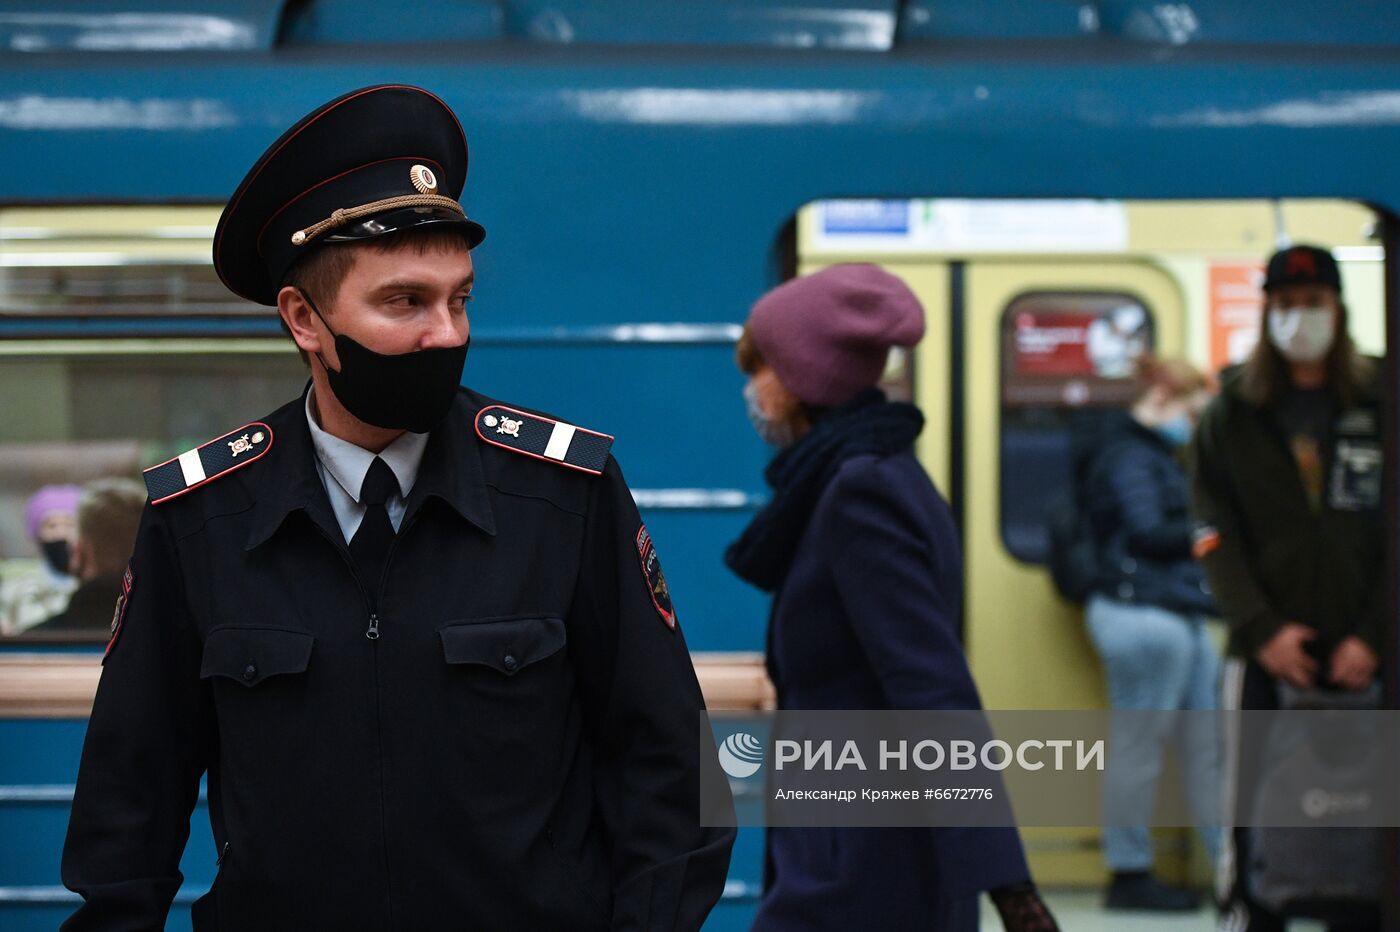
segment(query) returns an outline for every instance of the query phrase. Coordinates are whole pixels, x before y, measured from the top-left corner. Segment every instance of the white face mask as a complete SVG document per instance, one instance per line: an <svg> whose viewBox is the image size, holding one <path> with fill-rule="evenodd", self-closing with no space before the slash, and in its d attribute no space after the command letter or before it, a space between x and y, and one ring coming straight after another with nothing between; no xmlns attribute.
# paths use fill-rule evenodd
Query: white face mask
<svg viewBox="0 0 1400 932"><path fill-rule="evenodd" d="M744 385L743 393L748 415L754 429L763 440L773 446L782 449L792 444L795 438L789 424L771 419L763 410L759 402L756 384L751 381Z"/></svg>
<svg viewBox="0 0 1400 932"><path fill-rule="evenodd" d="M1316 362L1325 357L1332 346L1335 336L1335 313L1329 308L1289 308L1271 310L1268 315L1268 336L1272 344L1291 362L1306 363Z"/></svg>

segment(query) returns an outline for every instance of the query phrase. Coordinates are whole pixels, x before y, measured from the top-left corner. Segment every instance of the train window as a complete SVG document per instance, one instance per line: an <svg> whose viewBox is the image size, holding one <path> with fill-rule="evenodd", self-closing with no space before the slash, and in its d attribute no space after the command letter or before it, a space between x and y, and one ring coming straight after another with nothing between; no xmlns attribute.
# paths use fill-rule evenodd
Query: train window
<svg viewBox="0 0 1400 932"><path fill-rule="evenodd" d="M1001 316L1000 524L1003 543L1012 556L1029 563L1044 563L1049 550L1044 514L1047 501L1071 483L1073 438L1100 412L1131 402L1133 365L1137 357L1155 345L1155 325L1152 312L1143 301L1131 294L1057 291L1021 294L1008 303Z"/></svg>
<svg viewBox="0 0 1400 932"><path fill-rule="evenodd" d="M266 309L233 298L214 275L208 255L217 208L63 208L0 211L0 637L12 640L105 640L145 497L140 470L228 431L228 410L267 410L299 391L307 376L289 341L277 335Z"/></svg>
<svg viewBox="0 0 1400 932"><path fill-rule="evenodd" d="M102 321L129 318L266 317L266 309L234 297L219 281L210 261L210 247L218 210L205 207L128 207L66 208L0 209L0 320L12 326L26 320L26 333L34 333L34 323L45 319Z"/></svg>

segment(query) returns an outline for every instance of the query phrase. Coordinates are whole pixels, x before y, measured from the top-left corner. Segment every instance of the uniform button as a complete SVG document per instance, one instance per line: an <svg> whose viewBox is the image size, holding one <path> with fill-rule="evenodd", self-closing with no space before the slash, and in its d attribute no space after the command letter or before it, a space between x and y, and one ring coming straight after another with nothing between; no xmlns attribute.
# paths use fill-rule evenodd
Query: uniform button
<svg viewBox="0 0 1400 932"><path fill-rule="evenodd" d="M1117 593L1120 599L1126 601L1132 599L1134 592L1134 587L1128 583L1121 583L1118 588Z"/></svg>
<svg viewBox="0 0 1400 932"><path fill-rule="evenodd" d="M249 664L243 672L243 678L248 681L250 681L256 677L257 673L255 665Z"/></svg>
<svg viewBox="0 0 1400 932"><path fill-rule="evenodd" d="M518 662L514 656L510 654L506 654L503 659L503 666L508 672L512 672L518 667Z"/></svg>

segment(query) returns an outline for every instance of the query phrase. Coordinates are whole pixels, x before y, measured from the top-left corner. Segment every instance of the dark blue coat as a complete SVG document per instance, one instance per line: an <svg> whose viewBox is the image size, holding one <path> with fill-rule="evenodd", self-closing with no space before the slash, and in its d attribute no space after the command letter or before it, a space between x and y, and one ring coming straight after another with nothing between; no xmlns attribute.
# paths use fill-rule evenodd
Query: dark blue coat
<svg viewBox="0 0 1400 932"><path fill-rule="evenodd" d="M845 462L823 493L773 605L769 631L768 666L782 709L973 709L981 706L957 633L962 593L962 565L958 537L949 509L911 452L882 457L858 456ZM976 927L977 891L1028 880L1029 874L1015 829L847 828L777 828L768 830L767 889L754 926L757 930L955 930Z"/></svg>
<svg viewBox="0 0 1400 932"><path fill-rule="evenodd" d="M1099 556L1099 571L1094 591L1120 601L1158 607L1185 614L1214 614L1214 605L1202 566L1192 558L1192 529L1187 475L1166 440L1125 413L1115 413L1105 423L1090 458L1080 501L1089 508L1090 521Z"/></svg>

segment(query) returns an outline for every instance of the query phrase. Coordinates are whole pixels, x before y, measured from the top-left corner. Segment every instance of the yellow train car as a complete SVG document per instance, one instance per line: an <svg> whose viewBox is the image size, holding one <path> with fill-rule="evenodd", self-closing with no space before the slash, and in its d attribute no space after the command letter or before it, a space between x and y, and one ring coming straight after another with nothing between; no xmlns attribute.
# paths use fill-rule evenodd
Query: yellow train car
<svg viewBox="0 0 1400 932"><path fill-rule="evenodd" d="M804 274L837 262L872 261L903 277L926 305L929 332L911 358L895 358L885 379L893 392L916 400L928 420L919 447L922 462L960 519L965 555L964 643L986 706L998 709L1090 709L1107 707L1102 671L1084 630L1081 608L1058 597L1046 569L1045 505L1069 480L1069 439L1075 414L1086 407L1124 405L1131 399L1130 357L1144 349L1184 357L1212 373L1244 357L1257 339L1263 261L1278 245L1293 241L1333 248L1341 266L1353 334L1364 352L1384 354L1383 256L1374 212L1362 205L1340 201L1119 202L1115 201L974 201L925 199L902 201L825 201L807 205L799 214L795 238L797 271ZM1028 829L1024 834L1037 879L1053 885L1098 885L1105 877L1096 830ZM1163 831L1158 865L1165 876L1204 878L1207 861L1188 831Z"/></svg>

